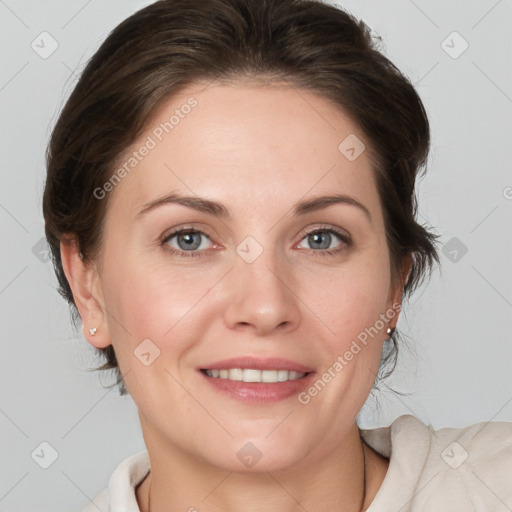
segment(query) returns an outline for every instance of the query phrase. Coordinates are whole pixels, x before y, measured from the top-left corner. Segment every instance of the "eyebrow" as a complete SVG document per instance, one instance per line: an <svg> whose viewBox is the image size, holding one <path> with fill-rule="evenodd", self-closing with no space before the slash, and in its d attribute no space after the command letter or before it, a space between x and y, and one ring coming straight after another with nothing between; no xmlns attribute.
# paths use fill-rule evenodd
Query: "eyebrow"
<svg viewBox="0 0 512 512"><path fill-rule="evenodd" d="M231 217L228 209L221 203L196 196L185 196L175 193L171 193L145 204L136 216L138 218L153 210L164 205L171 204L179 204L196 210L202 212L207 213L222 219L228 219ZM370 222L372 222L371 214L367 207L353 197L342 194L337 194L333 195L321 196L316 197L296 203L292 209L294 215L299 216L319 210L335 204L345 204L356 207L363 212Z"/></svg>

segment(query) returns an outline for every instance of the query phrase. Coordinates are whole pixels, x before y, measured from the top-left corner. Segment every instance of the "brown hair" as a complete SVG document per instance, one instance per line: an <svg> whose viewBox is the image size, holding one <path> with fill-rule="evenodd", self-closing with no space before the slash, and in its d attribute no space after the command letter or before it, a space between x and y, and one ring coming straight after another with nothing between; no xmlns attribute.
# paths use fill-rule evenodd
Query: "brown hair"
<svg viewBox="0 0 512 512"><path fill-rule="evenodd" d="M370 145L385 222L393 280L399 279L399 271L406 255L413 255L413 265L404 287L404 296L410 295L439 259L435 245L437 236L416 222L415 180L426 163L430 142L429 124L423 104L411 83L378 49L379 38L373 38L367 26L339 8L310 0L160 0L129 17L114 29L88 63L60 115L52 134L47 151L47 177L43 200L45 229L62 295L71 304L75 323L78 316L72 293L63 270L59 246L69 233L76 238L80 252L86 260L94 259L101 241L103 221L108 198L98 200L93 192L108 180L119 157L143 130L150 116L161 102L187 85L201 81L257 80L267 83L285 81L297 88L316 93L344 111L360 126ZM398 334L396 330L383 353L379 378L387 377L395 368L398 351ZM127 391L111 344L98 352L107 362L95 370L114 369L122 396ZM383 375L382 370L392 360L392 369Z"/></svg>

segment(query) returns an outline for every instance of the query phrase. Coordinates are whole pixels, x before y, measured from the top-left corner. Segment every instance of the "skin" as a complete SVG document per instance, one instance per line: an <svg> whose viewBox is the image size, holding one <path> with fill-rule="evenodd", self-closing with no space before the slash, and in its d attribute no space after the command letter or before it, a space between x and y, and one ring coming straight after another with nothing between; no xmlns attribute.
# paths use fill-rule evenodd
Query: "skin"
<svg viewBox="0 0 512 512"><path fill-rule="evenodd" d="M113 344L126 385L137 407L152 470L136 492L141 511L146 511L151 484L151 510L268 511L324 510L355 511L367 509L385 478L389 461L361 443L356 418L374 383L387 327L395 327L399 315L395 315L310 403L302 405L295 396L272 403L244 403L217 392L196 370L218 360L243 355L287 358L311 367L321 376L366 328L374 325L382 313L401 301L402 285L411 265L404 263L401 282L392 284L382 209L369 156L369 144L356 124L328 101L312 93L284 87L236 82L231 84L191 85L159 106L140 138L127 151L126 155L139 148L156 127L193 96L198 103L109 194L101 250L95 262L81 262L75 244L61 244L64 267L82 320L84 336L98 349ZM139 216L145 205L173 191L222 202L232 216L226 220L172 202ZM298 217L290 212L297 201L334 193L347 194L367 207L371 220L358 208L341 202ZM197 258L174 254L169 249L186 251L176 237L162 244L163 236L182 226L204 231ZM347 245L333 233L329 248L343 248L339 253L325 256L307 233L331 227L350 235L353 244ZM349 134L356 134L367 148L355 161L349 161L337 148ZM264 250L250 265L236 253L236 247L250 235ZM147 338L160 349L160 355L146 367L133 352ZM242 464L236 454L249 441L257 447L263 456L251 469ZM367 494L363 504L363 448L366 456ZM88 334L91 327L98 328L95 337Z"/></svg>

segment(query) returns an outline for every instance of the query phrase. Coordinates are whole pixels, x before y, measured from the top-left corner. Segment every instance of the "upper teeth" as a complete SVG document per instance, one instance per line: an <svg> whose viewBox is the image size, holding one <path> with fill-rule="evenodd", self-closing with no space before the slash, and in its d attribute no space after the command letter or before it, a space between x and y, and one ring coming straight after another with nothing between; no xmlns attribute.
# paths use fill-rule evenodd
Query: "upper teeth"
<svg viewBox="0 0 512 512"><path fill-rule="evenodd" d="M283 370L270 370L242 369L236 368L234 369L224 369L220 370L216 369L212 369L206 370L206 374L211 377L234 380L234 381L255 382L271 383L280 382L284 382L290 380L296 380L304 377L305 373L301 373L293 371Z"/></svg>

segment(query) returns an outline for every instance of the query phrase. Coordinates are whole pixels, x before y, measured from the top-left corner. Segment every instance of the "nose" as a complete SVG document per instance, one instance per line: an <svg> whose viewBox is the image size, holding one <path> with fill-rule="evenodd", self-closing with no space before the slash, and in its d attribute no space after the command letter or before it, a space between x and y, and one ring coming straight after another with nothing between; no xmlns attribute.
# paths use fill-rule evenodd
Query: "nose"
<svg viewBox="0 0 512 512"><path fill-rule="evenodd" d="M282 333L294 330L300 325L301 313L299 306L301 302L295 290L298 286L294 281L293 270L291 263L280 257L278 262L274 251L264 250L257 259L249 263L237 255L233 270L228 275L229 282L224 283L228 292L226 298L227 305L224 316L228 328L241 332L246 331L253 335L262 336L269 335L276 331Z"/></svg>

